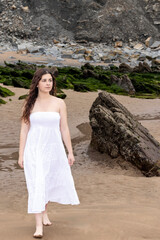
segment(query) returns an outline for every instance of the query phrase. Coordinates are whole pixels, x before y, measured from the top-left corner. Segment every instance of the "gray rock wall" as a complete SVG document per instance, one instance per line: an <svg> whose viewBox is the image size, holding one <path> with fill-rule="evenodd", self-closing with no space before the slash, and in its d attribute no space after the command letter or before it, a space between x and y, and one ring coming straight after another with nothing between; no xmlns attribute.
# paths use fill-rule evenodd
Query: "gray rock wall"
<svg viewBox="0 0 160 240"><path fill-rule="evenodd" d="M126 42L130 40L145 40L148 36L152 36L158 38L160 31L160 0L140 0L142 1L134 0L78 0L34 0L35 1L27 0L1 0L0 7L0 23L3 34L12 34L18 37L25 38L35 38L41 40L46 40L50 41L50 38L60 38L67 37L70 39L74 38L78 40L84 39L95 42L103 42L110 43L116 40L121 40ZM28 11L22 8L28 6Z"/></svg>

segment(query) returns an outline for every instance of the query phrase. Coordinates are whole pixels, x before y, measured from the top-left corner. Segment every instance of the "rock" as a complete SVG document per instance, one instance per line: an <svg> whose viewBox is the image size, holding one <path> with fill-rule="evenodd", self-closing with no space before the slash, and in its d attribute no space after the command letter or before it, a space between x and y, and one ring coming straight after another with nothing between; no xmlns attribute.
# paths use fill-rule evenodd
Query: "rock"
<svg viewBox="0 0 160 240"><path fill-rule="evenodd" d="M14 4L13 6L12 4L11 9L15 10L17 8Z"/></svg>
<svg viewBox="0 0 160 240"><path fill-rule="evenodd" d="M92 50L89 50L85 49L85 54L91 55L92 54Z"/></svg>
<svg viewBox="0 0 160 240"><path fill-rule="evenodd" d="M99 75L92 70L88 69L84 69L83 72L83 78L87 78L91 77L94 78L99 79Z"/></svg>
<svg viewBox="0 0 160 240"><path fill-rule="evenodd" d="M101 60L101 61L110 60L108 57L108 56L103 55L105 56L100 56L99 54L99 56Z"/></svg>
<svg viewBox="0 0 160 240"><path fill-rule="evenodd" d="M0 104L6 104L7 102L0 98Z"/></svg>
<svg viewBox="0 0 160 240"><path fill-rule="evenodd" d="M58 40L54 39L53 38L53 42L54 44L58 44L60 42Z"/></svg>
<svg viewBox="0 0 160 240"><path fill-rule="evenodd" d="M22 21L24 19L20 16L18 16L18 19Z"/></svg>
<svg viewBox="0 0 160 240"><path fill-rule="evenodd" d="M26 43L20 43L22 44L18 44L17 48L18 46L18 51L25 50L26 50L27 46L26 48Z"/></svg>
<svg viewBox="0 0 160 240"><path fill-rule="evenodd" d="M155 3L152 8L154 8L152 9L156 12L160 11L159 3Z"/></svg>
<svg viewBox="0 0 160 240"><path fill-rule="evenodd" d="M146 72L152 72L152 70L150 66L145 62L141 63L140 61L139 65L133 68L133 72L141 72L139 73Z"/></svg>
<svg viewBox="0 0 160 240"><path fill-rule="evenodd" d="M152 37L148 37L145 41L145 45L148 47L150 47L151 46L153 42L153 38Z"/></svg>
<svg viewBox="0 0 160 240"><path fill-rule="evenodd" d="M84 57L86 61L90 61L94 60L94 59L92 55L84 55Z"/></svg>
<svg viewBox="0 0 160 240"><path fill-rule="evenodd" d="M23 7L25 6L21 6L21 8L24 12L28 13L29 11L29 7L27 6Z"/></svg>
<svg viewBox="0 0 160 240"><path fill-rule="evenodd" d="M153 59L152 62L152 68L154 72L160 72L160 59Z"/></svg>
<svg viewBox="0 0 160 240"><path fill-rule="evenodd" d="M123 75L122 77L118 77L114 75L111 75L110 79L112 84L116 84L126 91L127 92L132 95L135 94L135 89L130 79L127 75Z"/></svg>
<svg viewBox="0 0 160 240"><path fill-rule="evenodd" d="M87 49L76 49L74 53L77 54L85 54L86 50Z"/></svg>
<svg viewBox="0 0 160 240"><path fill-rule="evenodd" d="M151 135L147 129L143 127L123 105L119 103L116 99L106 92L102 91L93 103L89 112L89 116L90 124L92 128L92 135L90 144L99 151L103 153L108 153L112 157L118 157L120 154L125 160L130 162L143 172L143 174L148 177L151 176L160 176L160 145Z"/></svg>
<svg viewBox="0 0 160 240"><path fill-rule="evenodd" d="M16 78L12 80L12 83L14 87L24 88L28 88L30 87L26 85L29 85L22 80Z"/></svg>
<svg viewBox="0 0 160 240"><path fill-rule="evenodd" d="M9 1L5 0L0 2L0 13L4 13L1 16L0 27L2 23L3 34L0 38L7 37L11 35L23 39L33 39L39 42L47 43L48 42L53 44L53 36L58 39L68 38L65 42L75 39L82 44L88 44L89 41L93 42L111 44L116 41L120 48L121 42L126 43L132 39L132 42L139 41L145 42L146 36L146 32L150 36L157 37L158 40L159 28L159 12L153 10L152 6L155 5L158 0L150 1L144 1L141 3L137 0L133 1L129 0L115 2L113 1L92 0L86 1L68 0L58 1L48 1L44 2L44 0L26 1ZM26 31L32 28L33 24L37 26L37 30L32 29L32 36L28 35L26 37ZM17 19L18 14L23 19L21 25ZM8 17L9 23L4 21L5 17Z"/></svg>
<svg viewBox="0 0 160 240"><path fill-rule="evenodd" d="M19 44L18 47L18 53L24 54L31 53L37 53L39 51L39 47L31 45L33 44L28 42L29 43L24 42L26 43Z"/></svg>
<svg viewBox="0 0 160 240"><path fill-rule="evenodd" d="M139 54L133 54L129 57L132 59L139 59L137 58L141 55Z"/></svg>
<svg viewBox="0 0 160 240"><path fill-rule="evenodd" d="M102 61L104 61L104 63L111 63L112 62L111 59L106 59L108 58L104 59L106 58L101 58Z"/></svg>
<svg viewBox="0 0 160 240"><path fill-rule="evenodd" d="M115 43L115 47L122 47L123 46L123 42L121 41L116 41Z"/></svg>
<svg viewBox="0 0 160 240"><path fill-rule="evenodd" d="M160 25L160 21L154 21L155 26L156 25Z"/></svg>
<svg viewBox="0 0 160 240"><path fill-rule="evenodd" d="M15 95L15 93L8 89L4 87L0 86L0 96L3 97L11 96Z"/></svg>
<svg viewBox="0 0 160 240"><path fill-rule="evenodd" d="M141 54L137 60L140 61L145 61L146 59L146 55L145 54Z"/></svg>
<svg viewBox="0 0 160 240"><path fill-rule="evenodd" d="M129 65L125 63L121 63L119 66L119 72L132 72L133 70Z"/></svg>
<svg viewBox="0 0 160 240"><path fill-rule="evenodd" d="M80 84L76 83L73 83L74 87L74 91L82 92L86 92L91 90L84 84L78 83Z"/></svg>
<svg viewBox="0 0 160 240"><path fill-rule="evenodd" d="M46 53L45 48L41 47L39 49L39 53L40 51L43 55L44 54Z"/></svg>
<svg viewBox="0 0 160 240"><path fill-rule="evenodd" d="M85 63L81 68L82 70L87 69L93 70L94 72L94 66L89 63Z"/></svg>
<svg viewBox="0 0 160 240"><path fill-rule="evenodd" d="M26 49L24 50L18 50L17 53L20 54L27 54L28 52L28 50Z"/></svg>
<svg viewBox="0 0 160 240"><path fill-rule="evenodd" d="M39 52L39 47L32 46L28 46L27 49L28 53L35 53Z"/></svg>
<svg viewBox="0 0 160 240"><path fill-rule="evenodd" d="M91 2L93 3L90 3L88 7L93 9L94 10L99 10L101 7L101 5L95 2Z"/></svg>
<svg viewBox="0 0 160 240"><path fill-rule="evenodd" d="M156 41L149 47L152 49L154 49L160 47L160 41Z"/></svg>
<svg viewBox="0 0 160 240"><path fill-rule="evenodd" d="M84 54L72 54L72 59L83 59L84 61Z"/></svg>
<svg viewBox="0 0 160 240"><path fill-rule="evenodd" d="M51 67L50 71L52 72L55 77L58 77L59 72L58 71L57 67Z"/></svg>
<svg viewBox="0 0 160 240"><path fill-rule="evenodd" d="M113 53L116 55L117 54L118 55L122 55L123 53L121 49L114 49Z"/></svg>
<svg viewBox="0 0 160 240"><path fill-rule="evenodd" d="M60 57L65 58L72 59L72 54L62 54L62 56Z"/></svg>
<svg viewBox="0 0 160 240"><path fill-rule="evenodd" d="M22 100L27 98L28 96L28 94L23 95L19 96L18 100Z"/></svg>
<svg viewBox="0 0 160 240"><path fill-rule="evenodd" d="M160 66L160 59L155 59L151 61L153 62L151 63L155 63L153 64Z"/></svg>
<svg viewBox="0 0 160 240"><path fill-rule="evenodd" d="M110 64L108 65L110 70L114 71L118 71L118 67L113 64Z"/></svg>
<svg viewBox="0 0 160 240"><path fill-rule="evenodd" d="M117 60L121 63L128 63L130 60L128 58L121 56L116 58L118 59Z"/></svg>
<svg viewBox="0 0 160 240"><path fill-rule="evenodd" d="M143 44L138 43L138 45L137 43L134 47L134 49L138 50L142 50L144 48Z"/></svg>
<svg viewBox="0 0 160 240"><path fill-rule="evenodd" d="M84 39L80 39L75 41L78 43L83 43L87 44L88 42L88 41Z"/></svg>

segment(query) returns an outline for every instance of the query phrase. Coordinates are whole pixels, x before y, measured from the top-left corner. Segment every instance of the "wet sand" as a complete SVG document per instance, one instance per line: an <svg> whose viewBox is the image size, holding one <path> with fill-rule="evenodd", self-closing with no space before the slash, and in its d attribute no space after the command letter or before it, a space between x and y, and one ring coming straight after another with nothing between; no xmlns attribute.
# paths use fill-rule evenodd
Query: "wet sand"
<svg viewBox="0 0 160 240"><path fill-rule="evenodd" d="M160 178L156 177L148 178L144 177L135 167L119 158L113 160L106 154L101 154L97 152L89 145L91 132L88 116L91 105L98 95L98 92L81 93L70 90L63 90L67 95L65 101L67 105L68 122L72 140L76 162L72 167L72 171L77 191L81 204L77 206L63 205L55 203L49 203L48 209L50 218L53 223L51 227L44 227L44 240L56 239L61 240L114 240L119 239L123 240L160 239ZM18 97L28 92L28 90L19 88L7 87L17 94L12 97L7 98L8 103L0 106L0 114L1 118L0 125L1 132L0 137L0 188L1 192L0 205L0 218L1 222L0 227L1 238L4 240L27 240L31 239L35 229L35 222L33 214L27 214L27 200L28 198L23 170L19 168L17 164L20 124L19 117L23 100L18 100ZM160 122L160 99L148 100L130 98L126 96L113 95L117 99L133 113L158 141L160 141L160 130L159 126ZM8 101L9 98L13 101Z"/></svg>

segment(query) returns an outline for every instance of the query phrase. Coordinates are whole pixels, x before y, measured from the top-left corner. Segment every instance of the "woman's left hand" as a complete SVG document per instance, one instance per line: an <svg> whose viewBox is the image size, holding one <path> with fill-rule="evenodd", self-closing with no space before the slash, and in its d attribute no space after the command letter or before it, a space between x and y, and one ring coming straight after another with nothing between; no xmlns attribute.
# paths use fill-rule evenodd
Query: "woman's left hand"
<svg viewBox="0 0 160 240"><path fill-rule="evenodd" d="M70 166L73 165L73 164L75 160L74 155L71 153L69 153L68 156L68 161Z"/></svg>

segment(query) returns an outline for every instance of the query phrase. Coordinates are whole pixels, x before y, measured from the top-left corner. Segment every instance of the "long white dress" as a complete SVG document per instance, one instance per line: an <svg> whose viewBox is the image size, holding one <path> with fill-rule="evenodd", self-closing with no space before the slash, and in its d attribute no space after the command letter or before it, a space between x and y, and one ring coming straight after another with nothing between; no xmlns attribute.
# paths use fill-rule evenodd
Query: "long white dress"
<svg viewBox="0 0 160 240"><path fill-rule="evenodd" d="M24 171L28 193L28 213L39 213L45 210L45 204L49 202L57 202L63 204L70 204L75 205L80 204L78 196L75 187L70 165L69 166L68 160L63 143L60 130L60 114L57 112L34 112L30 114L30 128L28 133L24 150Z"/></svg>

